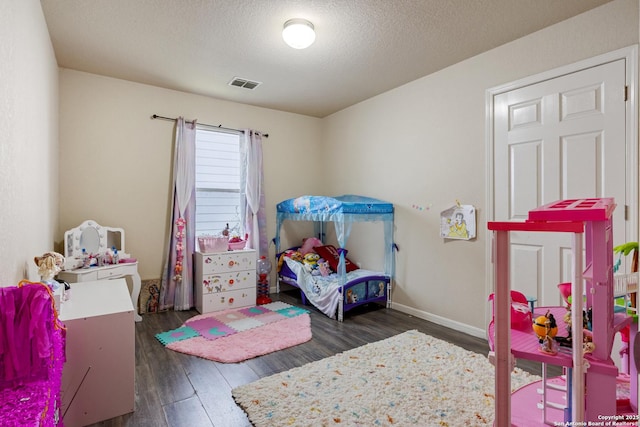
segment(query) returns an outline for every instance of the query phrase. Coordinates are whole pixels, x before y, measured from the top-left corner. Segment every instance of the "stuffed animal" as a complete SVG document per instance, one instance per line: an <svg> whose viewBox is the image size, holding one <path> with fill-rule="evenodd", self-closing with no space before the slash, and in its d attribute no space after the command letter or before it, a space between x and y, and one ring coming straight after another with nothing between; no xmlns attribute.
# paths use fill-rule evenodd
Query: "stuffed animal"
<svg viewBox="0 0 640 427"><path fill-rule="evenodd" d="M304 255L304 258L303 263L306 270L311 273L318 268L318 263L317 263L320 258L320 256L313 252L311 252Z"/></svg>
<svg viewBox="0 0 640 427"><path fill-rule="evenodd" d="M323 245L322 241L315 237L311 237L303 239L303 243L299 250L299 251L303 256L311 252L315 252L314 247Z"/></svg>
<svg viewBox="0 0 640 427"><path fill-rule="evenodd" d="M295 261L301 262L303 261L303 257L301 253L297 251L289 249L289 250L284 251L280 256L278 260L277 269L278 273L280 271L285 258L290 258Z"/></svg>
<svg viewBox="0 0 640 427"><path fill-rule="evenodd" d="M352 289L348 289L347 292L347 303L356 303L358 300L357 294L353 292L353 290Z"/></svg>
<svg viewBox="0 0 640 427"><path fill-rule="evenodd" d="M323 277L325 277L329 276L332 272L328 261L327 262L324 258L320 258L317 263L318 265L318 269L320 273Z"/></svg>

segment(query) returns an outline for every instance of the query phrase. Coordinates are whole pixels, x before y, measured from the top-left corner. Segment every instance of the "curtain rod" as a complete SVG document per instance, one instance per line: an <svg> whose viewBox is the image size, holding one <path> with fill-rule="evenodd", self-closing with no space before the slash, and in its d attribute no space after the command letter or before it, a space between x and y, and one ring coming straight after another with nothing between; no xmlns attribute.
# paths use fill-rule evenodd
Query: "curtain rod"
<svg viewBox="0 0 640 427"><path fill-rule="evenodd" d="M237 132L244 133L244 130L222 127L222 125L216 125L218 126L201 123L196 123L201 125L210 127L215 128ZM173 118L162 116L155 114L151 115L151 119L161 119L171 121L176 121L177 119L178 118ZM268 138L270 134L261 134L263 137ZM187 123L193 123L193 121L184 121Z"/></svg>

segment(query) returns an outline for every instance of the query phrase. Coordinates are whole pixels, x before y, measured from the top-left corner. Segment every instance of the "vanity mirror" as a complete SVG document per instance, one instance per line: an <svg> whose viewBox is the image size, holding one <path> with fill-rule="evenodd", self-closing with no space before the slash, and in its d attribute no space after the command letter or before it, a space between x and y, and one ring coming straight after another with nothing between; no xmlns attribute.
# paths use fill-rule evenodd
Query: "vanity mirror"
<svg viewBox="0 0 640 427"><path fill-rule="evenodd" d="M121 228L102 226L91 220L85 220L82 224L75 228L66 231L64 236L65 246L64 254L66 258L80 258L83 254L83 248L86 254L97 254L105 252L107 249L115 247L120 252L125 252L124 237L124 230Z"/></svg>
<svg viewBox="0 0 640 427"><path fill-rule="evenodd" d="M120 228L103 226L92 220L86 220L80 225L65 232L64 237L64 245L65 267L57 276L58 280L62 280L73 283L113 279L124 277L131 289L131 299L134 310L134 319L139 322L143 318L137 313L138 301L141 285L141 280L137 269L138 261L125 252L125 236L124 229ZM117 250L119 256L107 263L102 264L94 262L112 248Z"/></svg>

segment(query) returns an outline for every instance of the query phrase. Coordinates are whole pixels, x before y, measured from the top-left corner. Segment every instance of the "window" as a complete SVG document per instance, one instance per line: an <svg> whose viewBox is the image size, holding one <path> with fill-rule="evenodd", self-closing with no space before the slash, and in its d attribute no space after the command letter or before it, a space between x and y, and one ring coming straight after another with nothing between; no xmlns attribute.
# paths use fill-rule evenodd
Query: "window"
<svg viewBox="0 0 640 427"><path fill-rule="evenodd" d="M196 131L196 213L196 237L204 234L213 235L218 235L229 225L230 235L242 236L241 210L240 173L240 135L238 134L198 127Z"/></svg>

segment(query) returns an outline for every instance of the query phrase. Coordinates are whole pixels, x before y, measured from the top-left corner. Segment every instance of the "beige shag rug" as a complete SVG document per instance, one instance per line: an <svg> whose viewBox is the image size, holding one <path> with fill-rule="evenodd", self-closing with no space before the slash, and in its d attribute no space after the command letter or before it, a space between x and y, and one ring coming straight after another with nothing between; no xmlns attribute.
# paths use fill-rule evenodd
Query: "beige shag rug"
<svg viewBox="0 0 640 427"><path fill-rule="evenodd" d="M494 368L484 356L416 331L408 331L393 337L370 344L235 388L232 392L234 399L256 426L492 426L494 416ZM516 389L541 378L516 368L512 375L512 389Z"/></svg>

